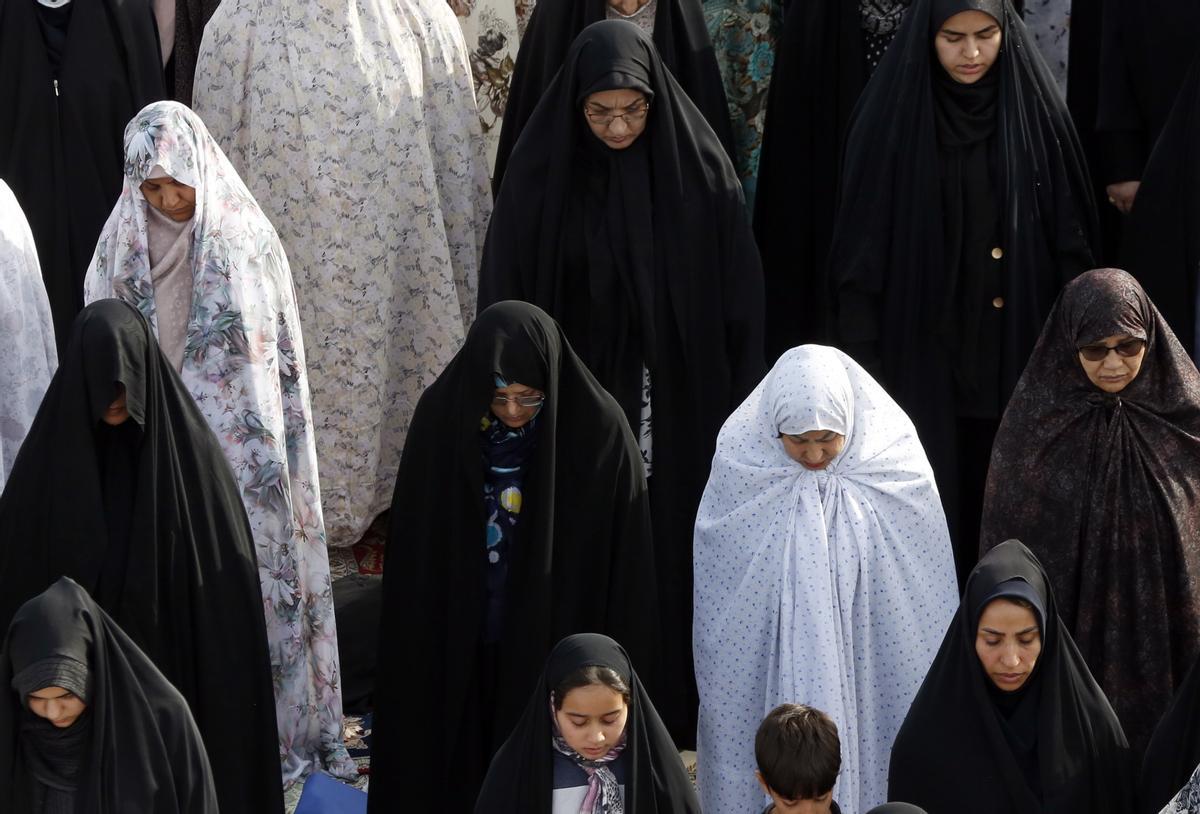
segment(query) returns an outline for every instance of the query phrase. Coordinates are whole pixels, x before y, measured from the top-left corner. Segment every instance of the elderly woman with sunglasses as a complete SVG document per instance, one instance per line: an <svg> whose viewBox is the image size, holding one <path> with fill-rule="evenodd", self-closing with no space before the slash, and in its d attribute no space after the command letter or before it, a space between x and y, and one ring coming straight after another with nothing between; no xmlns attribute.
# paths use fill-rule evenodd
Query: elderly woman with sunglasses
<svg viewBox="0 0 1200 814"><path fill-rule="evenodd" d="M1062 617L1095 677L1113 703L1136 754L1140 754L1188 666L1200 655L1200 406L1200 373L1137 281L1123 270L1099 269L1080 276L1062 291L1007 409L995 441L987 484L981 538L985 550L1009 538L1023 539L1045 565L1059 601Z"/></svg>

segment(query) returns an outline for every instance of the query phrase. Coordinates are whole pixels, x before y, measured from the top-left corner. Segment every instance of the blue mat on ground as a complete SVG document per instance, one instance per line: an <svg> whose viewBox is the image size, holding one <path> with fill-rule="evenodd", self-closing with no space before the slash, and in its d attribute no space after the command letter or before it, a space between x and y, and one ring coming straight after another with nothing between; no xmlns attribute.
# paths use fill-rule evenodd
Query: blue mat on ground
<svg viewBox="0 0 1200 814"><path fill-rule="evenodd" d="M367 807L367 793L346 785L321 772L314 772L308 779L294 814L365 814Z"/></svg>

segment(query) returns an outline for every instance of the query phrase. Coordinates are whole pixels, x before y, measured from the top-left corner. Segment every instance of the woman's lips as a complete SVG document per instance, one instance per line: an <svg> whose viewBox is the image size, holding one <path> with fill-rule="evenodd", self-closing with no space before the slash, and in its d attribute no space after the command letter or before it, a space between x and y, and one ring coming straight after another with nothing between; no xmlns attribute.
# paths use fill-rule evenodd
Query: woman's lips
<svg viewBox="0 0 1200 814"><path fill-rule="evenodd" d="M829 462L828 461L824 461L817 464L811 464L807 462L801 461L802 465L806 468L813 471L817 471L822 470L826 468Z"/></svg>

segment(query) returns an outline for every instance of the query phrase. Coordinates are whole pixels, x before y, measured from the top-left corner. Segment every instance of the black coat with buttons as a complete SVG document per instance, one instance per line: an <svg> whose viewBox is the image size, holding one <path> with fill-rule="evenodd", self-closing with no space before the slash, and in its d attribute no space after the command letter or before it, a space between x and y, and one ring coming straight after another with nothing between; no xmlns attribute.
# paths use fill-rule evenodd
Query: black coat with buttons
<svg viewBox="0 0 1200 814"><path fill-rule="evenodd" d="M830 257L830 282L838 343L872 371L911 416L932 463L948 516L953 516L960 473L957 424L961 418L992 419L1001 414L1061 286L1093 264L1093 246L1098 246L1095 205L1081 148L1064 100L1010 0L916 0L855 110L844 152L839 205ZM972 85L954 83L937 61L932 44L937 31L948 17L965 10L982 10L1001 23L1002 47L989 71Z"/></svg>

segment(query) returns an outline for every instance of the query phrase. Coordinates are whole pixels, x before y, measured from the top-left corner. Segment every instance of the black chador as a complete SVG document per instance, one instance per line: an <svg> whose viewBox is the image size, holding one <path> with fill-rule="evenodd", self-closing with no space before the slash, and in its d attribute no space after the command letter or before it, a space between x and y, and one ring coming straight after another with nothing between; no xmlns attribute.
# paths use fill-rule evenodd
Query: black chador
<svg viewBox="0 0 1200 814"><path fill-rule="evenodd" d="M562 636L585 629L618 636L653 677L662 641L646 485L636 442L618 405L583 365L557 324L534 305L513 301L499 303L479 313L461 350L419 400L401 460L389 522L389 557L385 568L372 750L370 812L470 811L492 757L518 719L550 649ZM531 420L510 431L491 408L498 380L533 389L545 397Z"/></svg>
<svg viewBox="0 0 1200 814"><path fill-rule="evenodd" d="M978 540L978 523L991 436L1062 284L1091 266L1095 232L1095 211L1084 159L1063 99L1010 0L916 0L858 103L848 135L830 267L839 343L873 371L913 419L935 472L955 544L960 580L974 563ZM1001 48L989 70L973 84L956 81L937 59L933 41L948 18L971 9L988 15L1001 26Z"/></svg>
<svg viewBox="0 0 1200 814"><path fill-rule="evenodd" d="M525 35L522 39L505 108L493 177L493 188L498 191L507 169L512 151L539 102L561 67L573 40L587 25L606 19L608 0L541 0L535 7ZM699 0L657 0L653 30L653 41L663 61L716 134L728 154L732 155L733 136L724 86Z"/></svg>
<svg viewBox="0 0 1200 814"><path fill-rule="evenodd" d="M170 363L162 354L145 318L131 306L116 300L101 300L85 308L76 318L67 349L16 460L0 500L0 627L7 625L20 605L65 574L83 586L187 699L207 747L222 812L282 812L281 772L269 654L253 538L236 483L218 441ZM124 392L126 418L111 415Z"/></svg>
<svg viewBox="0 0 1200 814"><path fill-rule="evenodd" d="M102 608L74 580L64 577L21 607L10 626L0 656L0 809L9 814L119 814L217 814L218 806L211 769L200 734L184 698ZM30 710L29 694L52 687L72 694L86 706L72 724L62 728Z"/></svg>
<svg viewBox="0 0 1200 814"><path fill-rule="evenodd" d="M1128 749L1121 726L1058 615L1050 582L1036 557L1018 541L1010 540L989 551L969 576L962 602L894 743L889 770L888 798L912 802L932 814L1124 814L1131 810L1132 794ZM1031 607L1039 628L1040 651L1029 676L1018 690L1001 691L984 670L975 648L980 617L991 600L1013 598Z"/></svg>
<svg viewBox="0 0 1200 814"><path fill-rule="evenodd" d="M480 307L508 298L533 302L559 321L579 356L621 406L649 461L651 506L667 637L662 644L670 682L681 690L673 697L660 694L659 708L673 735L682 741L694 738L694 714L671 709L671 701L695 707L690 641L693 525L721 425L764 374L762 339L763 294L760 261L747 218L740 181L714 133L661 60L649 38L636 27L618 20L591 24L579 35L512 155L488 231L480 278ZM641 134L622 149L613 149L591 130L582 105L590 94L611 90L638 91L650 102Z"/></svg>
<svg viewBox="0 0 1200 814"><path fill-rule="evenodd" d="M74 317L83 305L82 282L102 228L123 186L124 127L145 104L165 97L158 36L150 0L77 0L52 8L31 0L0 1L0 129L0 175L10 186L30 222L52 310L60 357L64 351Z"/></svg>

